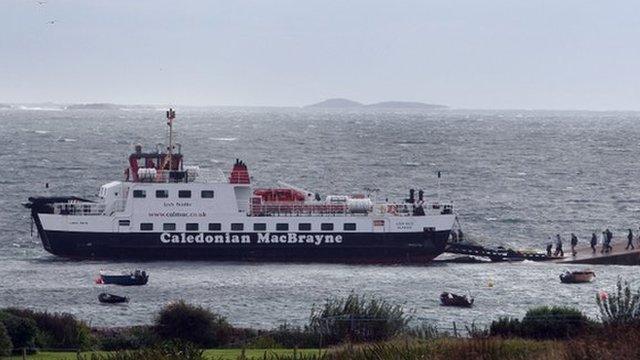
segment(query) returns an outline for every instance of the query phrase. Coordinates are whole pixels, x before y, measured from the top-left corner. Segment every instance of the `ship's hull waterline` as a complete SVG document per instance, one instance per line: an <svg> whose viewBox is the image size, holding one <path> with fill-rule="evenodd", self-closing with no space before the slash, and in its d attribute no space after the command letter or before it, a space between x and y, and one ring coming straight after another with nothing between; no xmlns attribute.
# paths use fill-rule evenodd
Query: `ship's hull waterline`
<svg viewBox="0 0 640 360"><path fill-rule="evenodd" d="M73 259L183 260L245 261L252 262L319 262L342 263L404 264L425 264L443 252L449 235L449 231L429 231L417 233L277 233L87 233L42 230L40 234L44 248L54 255Z"/></svg>

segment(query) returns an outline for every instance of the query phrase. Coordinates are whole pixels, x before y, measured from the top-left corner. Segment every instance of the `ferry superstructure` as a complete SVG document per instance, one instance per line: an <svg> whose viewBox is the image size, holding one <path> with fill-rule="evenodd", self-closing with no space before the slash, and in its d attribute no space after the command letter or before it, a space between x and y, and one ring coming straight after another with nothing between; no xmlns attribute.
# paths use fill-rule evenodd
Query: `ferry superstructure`
<svg viewBox="0 0 640 360"><path fill-rule="evenodd" d="M275 188L253 188L247 164L237 159L225 181L202 181L199 167L184 165L182 153L173 138L174 110L167 111L169 133L167 146L161 151L143 152L140 145L130 157L124 180L109 182L100 188L97 200L93 201L74 196L44 197L31 197L25 205L29 208L44 248L52 254L75 259L159 259L238 261L380 263L427 263L443 252L455 220L453 205L425 201L422 191L410 190L409 197L398 202L375 202L367 195L330 195L324 196L288 185Z"/></svg>

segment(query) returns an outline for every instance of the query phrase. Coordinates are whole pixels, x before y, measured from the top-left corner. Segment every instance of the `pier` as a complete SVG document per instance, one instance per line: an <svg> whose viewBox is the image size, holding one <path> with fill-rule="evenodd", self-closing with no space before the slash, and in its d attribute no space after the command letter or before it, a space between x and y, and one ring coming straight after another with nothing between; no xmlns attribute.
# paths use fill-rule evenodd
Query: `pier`
<svg viewBox="0 0 640 360"><path fill-rule="evenodd" d="M529 252L500 248L489 248L478 245L465 243L454 243L448 244L445 252L454 254L483 257L490 259L493 262L530 260L533 261L542 261L561 264L587 264L610 265L640 265L640 244L634 243L635 249L626 250L627 240L612 244L613 249L609 252L605 253L600 252L602 248L601 244L596 247L595 254L590 247L586 245L580 245L576 247L577 256L572 256L570 247L565 247L564 257L549 257L544 253Z"/></svg>
<svg viewBox="0 0 640 360"><path fill-rule="evenodd" d="M554 259L553 262L561 264L587 264L610 265L640 265L640 245L634 242L635 250L626 250L627 241L625 240L612 244L613 249L607 253L601 253L602 247L599 243L594 254L590 247L585 245L576 247L577 256L572 256L570 247L566 248L564 257L560 259Z"/></svg>

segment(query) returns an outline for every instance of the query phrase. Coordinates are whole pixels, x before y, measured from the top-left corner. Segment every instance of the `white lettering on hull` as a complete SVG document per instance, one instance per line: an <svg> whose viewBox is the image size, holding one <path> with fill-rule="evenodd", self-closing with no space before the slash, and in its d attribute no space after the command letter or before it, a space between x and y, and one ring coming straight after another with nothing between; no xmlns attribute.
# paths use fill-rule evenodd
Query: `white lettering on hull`
<svg viewBox="0 0 640 360"><path fill-rule="evenodd" d="M164 244L246 244L252 243L261 244L312 244L318 246L322 244L340 244L344 241L342 235L324 234L302 234L292 233L284 234L256 233L256 238L253 242L250 234L241 234L241 235L229 233L217 234L193 233L171 233L165 232L160 234L160 241Z"/></svg>

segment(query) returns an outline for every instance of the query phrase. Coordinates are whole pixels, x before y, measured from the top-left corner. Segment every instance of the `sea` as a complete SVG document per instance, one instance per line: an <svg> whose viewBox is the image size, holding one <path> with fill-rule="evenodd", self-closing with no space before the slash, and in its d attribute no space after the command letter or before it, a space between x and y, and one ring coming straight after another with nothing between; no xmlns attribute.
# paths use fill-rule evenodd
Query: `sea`
<svg viewBox="0 0 640 360"><path fill-rule="evenodd" d="M421 266L400 266L164 261L146 262L70 261L45 253L36 234L32 233L29 211L21 205L32 195L74 195L93 198L102 184L122 179L126 161L136 143L151 149L166 140L165 108L140 106L98 110L68 110L54 105L45 107L19 106L0 110L0 307L22 307L72 314L94 326L105 327L151 324L163 305L181 299L206 307L226 317L235 326L269 329L283 324L306 325L313 306L321 305L326 299L355 293L374 296L403 306L416 323L425 322L444 330L474 325L484 326L500 316L522 317L530 307L545 305L574 306L597 320L599 312L595 299L599 290L613 291L618 278L640 287L637 266L591 266L598 276L591 284L561 285L558 275L566 270L584 269L585 265L563 265L531 262L476 264L434 263ZM187 163L212 171L229 171L236 158L247 162L255 186L277 186L278 180L325 195L362 193L374 189L373 195L380 199L404 199L410 188L425 190L427 200L452 201L465 235L481 244L543 251L549 236L577 234L581 243L587 243L591 233L611 229L616 243L626 241L627 228L638 230L640 209L640 112L537 111L521 110L332 110L289 108L206 108L178 107L174 128ZM122 288L94 284L99 270L125 270L143 268L151 275L148 286ZM472 309L444 308L438 304L442 290L475 297L475 305ZM113 306L99 305L97 295L104 291L130 296L130 304Z"/></svg>

